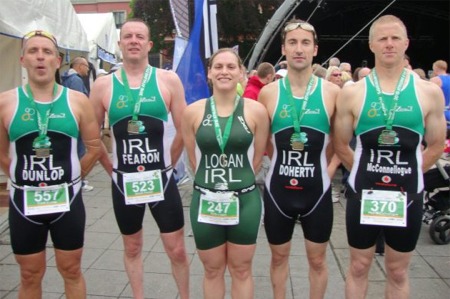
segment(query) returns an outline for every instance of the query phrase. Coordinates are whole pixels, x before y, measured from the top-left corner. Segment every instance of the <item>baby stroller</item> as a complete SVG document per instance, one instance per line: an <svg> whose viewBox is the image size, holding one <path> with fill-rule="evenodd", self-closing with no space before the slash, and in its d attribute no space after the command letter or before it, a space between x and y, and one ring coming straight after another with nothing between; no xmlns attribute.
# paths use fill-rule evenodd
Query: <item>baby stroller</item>
<svg viewBox="0 0 450 299"><path fill-rule="evenodd" d="M442 166L439 161L436 164L437 167L430 170L424 174L425 194L424 207L423 222L430 225L429 230L429 235L434 242L441 245L450 243L450 180L449 176L450 172L450 165Z"/></svg>

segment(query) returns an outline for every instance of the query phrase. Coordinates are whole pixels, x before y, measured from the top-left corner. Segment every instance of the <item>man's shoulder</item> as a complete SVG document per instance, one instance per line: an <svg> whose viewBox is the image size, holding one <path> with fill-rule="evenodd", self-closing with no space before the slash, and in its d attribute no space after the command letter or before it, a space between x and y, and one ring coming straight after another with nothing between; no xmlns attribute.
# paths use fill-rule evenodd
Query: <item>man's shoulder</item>
<svg viewBox="0 0 450 299"><path fill-rule="evenodd" d="M159 68L154 67L155 73L159 84L166 84L169 86L170 86L176 81L180 81L180 79L177 73L171 70L167 70Z"/></svg>
<svg viewBox="0 0 450 299"><path fill-rule="evenodd" d="M11 111L10 110L6 108L11 107L13 106L11 105L15 105L17 101L17 92L18 88L14 88L0 93L0 115L4 115L4 113L10 113L7 111Z"/></svg>
<svg viewBox="0 0 450 299"><path fill-rule="evenodd" d="M18 88L20 88L21 87L17 87L1 92L0 93L0 100L8 100L12 98L15 98L17 93Z"/></svg>

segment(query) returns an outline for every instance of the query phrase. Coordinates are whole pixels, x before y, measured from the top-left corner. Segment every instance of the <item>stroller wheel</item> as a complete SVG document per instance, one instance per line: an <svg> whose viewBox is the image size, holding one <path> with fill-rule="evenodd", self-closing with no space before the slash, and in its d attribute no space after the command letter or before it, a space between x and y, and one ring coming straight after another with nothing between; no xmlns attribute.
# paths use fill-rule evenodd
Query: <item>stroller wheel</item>
<svg viewBox="0 0 450 299"><path fill-rule="evenodd" d="M450 215L440 215L433 220L430 225L429 232L431 239L437 244L442 245L450 243Z"/></svg>

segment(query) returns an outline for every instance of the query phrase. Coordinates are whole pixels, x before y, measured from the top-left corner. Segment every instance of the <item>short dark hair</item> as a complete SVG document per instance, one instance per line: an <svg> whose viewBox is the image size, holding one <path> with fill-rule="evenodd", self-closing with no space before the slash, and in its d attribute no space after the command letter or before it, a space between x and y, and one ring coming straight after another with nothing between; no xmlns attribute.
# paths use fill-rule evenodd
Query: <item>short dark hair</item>
<svg viewBox="0 0 450 299"><path fill-rule="evenodd" d="M148 36L150 41L151 34L151 30L150 27L143 19L139 18L130 18L132 19L127 19L122 25L122 27L126 24L128 23L135 22L144 24L148 30ZM119 38L120 37L121 37L122 32L121 30Z"/></svg>

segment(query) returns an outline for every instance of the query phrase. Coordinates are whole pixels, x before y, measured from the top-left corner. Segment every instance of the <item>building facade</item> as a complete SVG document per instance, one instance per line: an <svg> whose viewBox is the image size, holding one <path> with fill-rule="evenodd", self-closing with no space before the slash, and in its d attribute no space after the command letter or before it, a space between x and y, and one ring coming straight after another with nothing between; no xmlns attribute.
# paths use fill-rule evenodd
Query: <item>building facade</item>
<svg viewBox="0 0 450 299"><path fill-rule="evenodd" d="M130 3L131 0L71 0L76 13L103 13L112 12L114 16L117 28L120 28L125 21L129 13L131 12Z"/></svg>

